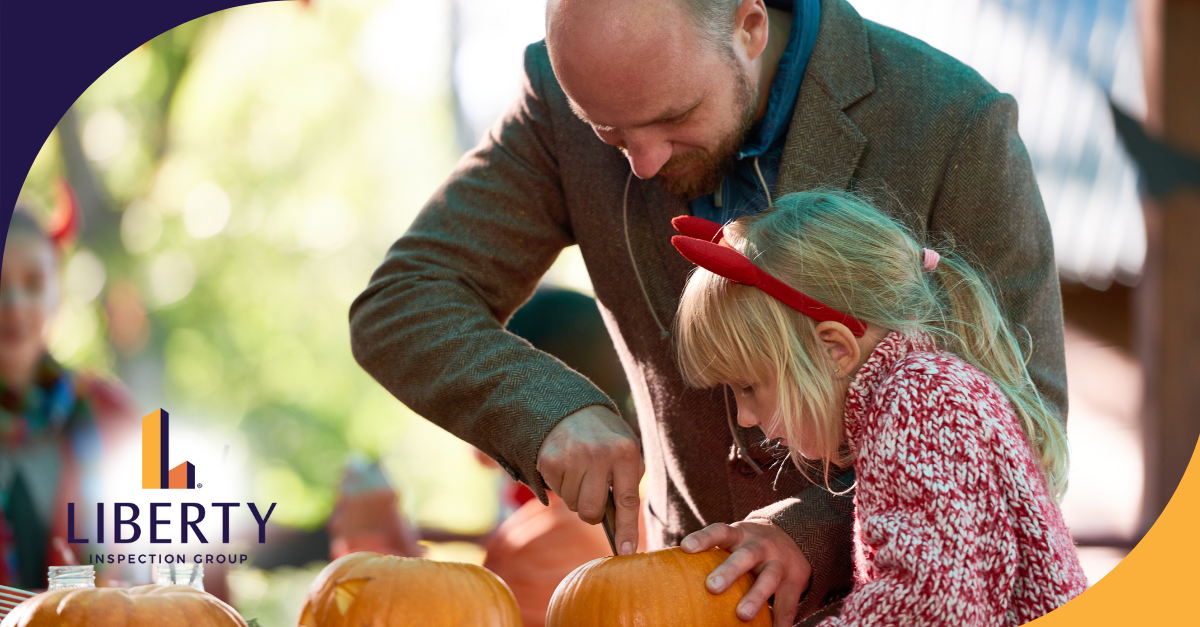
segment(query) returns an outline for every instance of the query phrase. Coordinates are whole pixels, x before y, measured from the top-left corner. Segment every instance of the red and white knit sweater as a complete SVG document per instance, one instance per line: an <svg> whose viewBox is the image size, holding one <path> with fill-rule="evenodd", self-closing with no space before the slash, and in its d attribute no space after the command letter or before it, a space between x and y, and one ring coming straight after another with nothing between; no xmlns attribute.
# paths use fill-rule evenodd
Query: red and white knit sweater
<svg viewBox="0 0 1200 627"><path fill-rule="evenodd" d="M955 355L937 350L928 337L907 337L893 331L876 347L851 384L846 399L845 418L849 443L856 456L856 583L839 616L822 621L821 627L852 625L1018 625L1041 616L1081 593L1088 586L1063 517L1048 493L1027 440L1009 401L991 379Z"/></svg>

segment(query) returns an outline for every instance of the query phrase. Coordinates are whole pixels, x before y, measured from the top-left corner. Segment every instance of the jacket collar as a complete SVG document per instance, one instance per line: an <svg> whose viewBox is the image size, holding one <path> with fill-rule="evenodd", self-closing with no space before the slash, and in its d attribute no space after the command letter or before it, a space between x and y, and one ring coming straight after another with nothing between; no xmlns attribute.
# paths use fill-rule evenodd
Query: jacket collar
<svg viewBox="0 0 1200 627"><path fill-rule="evenodd" d="M819 30L789 129L781 166L777 195L819 187L848 189L868 139L843 111L875 90L875 83L865 22L845 0L822 0Z"/></svg>

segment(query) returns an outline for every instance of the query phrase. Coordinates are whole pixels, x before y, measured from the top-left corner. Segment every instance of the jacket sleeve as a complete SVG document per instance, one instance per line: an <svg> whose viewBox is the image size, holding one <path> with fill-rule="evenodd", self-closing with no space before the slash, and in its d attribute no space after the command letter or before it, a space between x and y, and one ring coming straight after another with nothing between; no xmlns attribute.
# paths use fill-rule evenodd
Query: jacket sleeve
<svg viewBox="0 0 1200 627"><path fill-rule="evenodd" d="M545 486L536 468L536 456L547 433L564 417L585 406L602 405L618 411L611 400L583 376L503 329L511 314L530 297L542 276L562 249L574 242L560 184L550 114L541 92L542 79L551 72L544 55L535 55L536 43L525 51L525 82L521 95L478 147L464 156L446 183L432 197L406 233L390 248L384 261L350 309L351 348L358 363L382 385L414 411L482 450L517 480L526 483L546 503Z"/></svg>
<svg viewBox="0 0 1200 627"><path fill-rule="evenodd" d="M996 294L1001 310L1028 359L1028 370L1035 386L1065 425L1068 412L1061 295L1050 226L1027 151L1017 132L1017 102L1007 94L991 93L977 101L966 118L966 123L947 165L940 190L930 214L929 227L933 245L948 236L953 250L986 275Z"/></svg>

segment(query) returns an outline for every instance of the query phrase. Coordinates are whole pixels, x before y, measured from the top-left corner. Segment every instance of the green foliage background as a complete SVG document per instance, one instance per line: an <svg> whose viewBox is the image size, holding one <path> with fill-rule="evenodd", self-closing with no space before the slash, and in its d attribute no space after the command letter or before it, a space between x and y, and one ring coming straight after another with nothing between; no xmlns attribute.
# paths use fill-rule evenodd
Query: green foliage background
<svg viewBox="0 0 1200 627"><path fill-rule="evenodd" d="M243 7L201 18L165 33L130 53L87 89L47 141L26 181L22 199L45 211L53 205L55 184L64 175L78 193L86 223L78 245L65 261L65 298L51 335L53 354L71 366L101 371L125 380L146 411L163 405L176 417L239 433L253 463L253 493L280 503L273 521L306 529L320 526L332 508L343 462L353 450L381 458L401 493L404 510L421 524L472 534L489 528L497 517L496 474L476 463L469 447L408 411L359 368L349 352L347 309L385 253L458 159L447 49L382 61L433 71L441 82L417 90L379 80L370 69L379 65L379 32L370 32L372 17L386 5L377 0L320 3L277 2ZM124 347L113 343L111 295L118 285L133 289L147 313L143 340Z"/></svg>

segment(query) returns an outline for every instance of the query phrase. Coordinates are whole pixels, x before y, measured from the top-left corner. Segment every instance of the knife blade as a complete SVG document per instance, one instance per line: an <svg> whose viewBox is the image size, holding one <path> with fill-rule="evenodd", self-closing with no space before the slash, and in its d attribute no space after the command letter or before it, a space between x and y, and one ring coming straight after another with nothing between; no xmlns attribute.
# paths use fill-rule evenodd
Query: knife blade
<svg viewBox="0 0 1200 627"><path fill-rule="evenodd" d="M611 489L608 492L604 515L602 519L601 524L606 534L611 549L614 556L618 555L615 538L616 520L615 522L616 511L614 498Z"/></svg>

